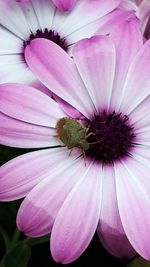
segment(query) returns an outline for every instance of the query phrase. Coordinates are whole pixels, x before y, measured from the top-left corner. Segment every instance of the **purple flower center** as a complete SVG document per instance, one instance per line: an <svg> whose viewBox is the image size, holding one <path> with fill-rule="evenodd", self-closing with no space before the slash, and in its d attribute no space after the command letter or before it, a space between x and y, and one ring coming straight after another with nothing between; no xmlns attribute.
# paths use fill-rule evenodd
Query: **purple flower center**
<svg viewBox="0 0 150 267"><path fill-rule="evenodd" d="M37 33L31 33L28 40L26 41L24 41L24 48L28 45L29 45L31 41L37 38L42 38L47 39L51 41L52 41L58 45L64 50L67 52L68 48L68 46L65 38L62 38L58 33L53 30L49 30L46 28L43 30L39 30L39 29L35 32Z"/></svg>
<svg viewBox="0 0 150 267"><path fill-rule="evenodd" d="M122 113L115 113L115 111L108 113L104 111L99 114L94 114L94 115L88 126L89 128L88 133L93 133L87 139L88 143L91 143L88 150L86 152L87 156L103 163L112 163L116 160L129 156L132 148L135 144L135 138L134 129L129 123L128 117L126 115L122 115Z"/></svg>

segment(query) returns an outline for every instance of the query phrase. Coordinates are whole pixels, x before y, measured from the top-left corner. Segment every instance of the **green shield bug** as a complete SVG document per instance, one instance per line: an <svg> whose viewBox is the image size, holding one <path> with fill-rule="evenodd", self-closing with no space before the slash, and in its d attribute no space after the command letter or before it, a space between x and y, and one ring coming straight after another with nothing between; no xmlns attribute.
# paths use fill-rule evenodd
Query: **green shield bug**
<svg viewBox="0 0 150 267"><path fill-rule="evenodd" d="M87 140L87 139L91 133L89 134L87 134L88 128L83 127L81 123L78 120L71 118L64 117L64 118L59 119L56 126L56 129L58 136L62 142L66 145L68 149L72 149L76 147L77 148L81 148L83 152L89 149L89 144Z"/></svg>

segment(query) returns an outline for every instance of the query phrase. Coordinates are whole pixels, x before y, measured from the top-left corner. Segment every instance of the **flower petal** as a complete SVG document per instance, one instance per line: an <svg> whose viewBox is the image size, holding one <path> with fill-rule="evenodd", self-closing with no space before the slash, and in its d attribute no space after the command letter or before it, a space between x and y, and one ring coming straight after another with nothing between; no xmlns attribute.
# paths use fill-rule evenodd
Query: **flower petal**
<svg viewBox="0 0 150 267"><path fill-rule="evenodd" d="M10 54L15 53L13 54L21 53L22 51L22 40L10 32L6 29L1 26L0 27L0 55Z"/></svg>
<svg viewBox="0 0 150 267"><path fill-rule="evenodd" d="M122 10L118 8L113 11L100 18L93 22L69 34L66 38L69 44L73 44L78 41L84 38L89 38L93 36L94 35L108 35L113 30L123 21L128 18L128 17L133 16L133 12L129 11Z"/></svg>
<svg viewBox="0 0 150 267"><path fill-rule="evenodd" d="M81 178L77 184L70 193L66 200L64 202L57 216L52 229L51 238L51 251L52 255L56 262L59 262L64 264L72 262L80 256L86 248L91 240L93 236L96 229L99 217L100 209L100 205L101 193L100 195L101 187L101 179L99 170L100 166L91 164L88 168L83 167L85 171L84 177Z"/></svg>
<svg viewBox="0 0 150 267"><path fill-rule="evenodd" d="M135 16L134 17L132 16L132 17L127 19L117 27L111 32L111 37L113 40L115 45L116 51L116 70L113 88L111 100L111 104L112 108L116 110L120 102L120 97L117 95L121 96L123 88L127 74L129 67L135 56L139 50L142 46L143 42L142 36L139 27L139 23ZM131 40L131 35L132 37L132 43ZM123 42L121 41L124 40Z"/></svg>
<svg viewBox="0 0 150 267"><path fill-rule="evenodd" d="M20 231L29 236L34 237L44 235L50 232L55 219L57 214L65 199L83 174L85 170L84 169L84 164L83 159L79 158L75 161L73 157L70 157L63 159L61 167L59 163L59 168L55 169L55 171L51 172L47 175L47 178L42 181L27 195L20 208L17 217L17 224Z"/></svg>
<svg viewBox="0 0 150 267"><path fill-rule="evenodd" d="M54 148L37 151L28 153L20 156L12 160L1 166L0 171L0 200L5 201L18 199L23 197L30 192L34 186L44 179L54 171L59 169L62 164L62 160L68 159L69 156L67 148Z"/></svg>
<svg viewBox="0 0 150 267"><path fill-rule="evenodd" d="M84 115L89 117L89 114L93 113L94 108L91 100L82 82L74 64L73 61L66 52L53 42L47 40L40 38L42 39L36 39L31 42L27 47L25 51L25 57L29 66L33 72L53 93L57 95L70 104L74 107ZM45 52L43 55L43 50Z"/></svg>
<svg viewBox="0 0 150 267"><path fill-rule="evenodd" d="M6 114L0 113L0 143L7 146L17 147L26 148L38 148L54 146L60 145L60 142L58 138L56 138L56 131L54 128L38 126L38 125L26 123L19 120L14 119L5 115Z"/></svg>
<svg viewBox="0 0 150 267"><path fill-rule="evenodd" d="M134 129L136 137L136 143L140 144L141 145L149 145L150 147L150 114L149 110L150 96L149 96L137 106L130 115L130 119L132 122Z"/></svg>
<svg viewBox="0 0 150 267"><path fill-rule="evenodd" d="M0 55L0 83L17 82L22 83L29 84L35 80L35 77L27 66L24 60L23 59L23 55L21 54L2 54L4 55ZM10 40L9 42L11 42Z"/></svg>
<svg viewBox="0 0 150 267"><path fill-rule="evenodd" d="M67 116L77 119L84 119L83 115L77 110L74 108L69 104L61 98L56 95L52 94L53 98L54 99L55 99L58 104L59 102L59 105L63 111L67 114Z"/></svg>
<svg viewBox="0 0 150 267"><path fill-rule="evenodd" d="M49 27L49 30L52 26L56 10L55 11L55 7L51 1L47 0L32 0L31 5L31 9L33 5L33 10L35 14L35 15L38 19L39 29L43 29L43 30L48 27ZM24 9L24 5L22 8ZM28 11L28 7L27 5L27 9ZM37 27L36 30L38 29ZM27 15L27 12L26 13Z"/></svg>
<svg viewBox="0 0 150 267"><path fill-rule="evenodd" d="M26 122L49 127L55 127L58 119L64 117L65 115L56 102L46 95L38 90L28 86L19 84L1 84L0 87L0 106L1 112L13 118Z"/></svg>
<svg viewBox="0 0 150 267"><path fill-rule="evenodd" d="M141 129L141 131L143 127L145 127L149 126L150 122L150 116L149 107L150 99L150 95L148 96L142 101L137 106L130 114L130 118L133 124L136 129Z"/></svg>
<svg viewBox="0 0 150 267"><path fill-rule="evenodd" d="M122 95L120 98L120 105L117 107L121 109L121 111L128 115L147 97L150 93L150 77L149 73L150 65L150 40L143 45L143 46L137 54L132 63L129 69L124 86L122 93Z"/></svg>
<svg viewBox="0 0 150 267"><path fill-rule="evenodd" d="M30 1L20 4L17 5L21 8L20 9L24 15L26 22L27 23L30 30L30 33L31 35L31 32L36 32L36 30L40 28L39 22L38 21L38 17L37 17L33 7L32 4L32 2L36 2L34 0L32 1L30 0ZM29 37L30 35L28 35L28 38L27 38L23 40L28 40ZM16 11L15 17L16 16L18 15ZM16 1L13 1L13 5L14 3ZM41 9L42 7L44 5L41 5ZM11 7L14 8L14 5ZM8 11L11 12L11 10Z"/></svg>
<svg viewBox="0 0 150 267"><path fill-rule="evenodd" d="M11 1L10 0L6 0L4 1L0 1L3 2L0 7L0 23L7 29L25 41L28 40L29 37L32 31L34 33L39 29L44 29L48 27L51 28L55 12L55 6L48 0L42 0L25 1L19 4L15 0Z"/></svg>
<svg viewBox="0 0 150 267"><path fill-rule="evenodd" d="M134 157L136 159L143 163L146 167L149 167L150 155L149 150L150 152L150 145L149 147L147 146L137 146L135 150Z"/></svg>
<svg viewBox="0 0 150 267"><path fill-rule="evenodd" d="M28 25L28 23L25 17L20 5L15 1L5 0L6 1L1 1L0 10L0 24L2 25L11 32L22 39L26 40L30 34L30 29Z"/></svg>
<svg viewBox="0 0 150 267"><path fill-rule="evenodd" d="M135 256L136 253L129 242L124 231L121 221L118 208L116 193L116 189L114 173L113 166L105 166L103 169L103 179L102 186L103 184L102 197L102 201L100 214L100 218L98 228L98 234L103 245L110 253L116 257L123 258L129 258Z"/></svg>
<svg viewBox="0 0 150 267"><path fill-rule="evenodd" d="M118 203L119 211L124 230L129 240L134 248L140 255L146 259L150 259L149 241L150 229L150 181L149 183L150 175L150 168L145 166L142 161L140 162L134 159L128 159L121 163L115 164L115 173Z"/></svg>
<svg viewBox="0 0 150 267"><path fill-rule="evenodd" d="M109 105L113 82L115 70L115 49L113 44L111 40L108 36L95 36L91 38L79 41L74 47L73 52L74 60L77 66L79 72L83 81L96 108L97 112L102 109L107 109Z"/></svg>

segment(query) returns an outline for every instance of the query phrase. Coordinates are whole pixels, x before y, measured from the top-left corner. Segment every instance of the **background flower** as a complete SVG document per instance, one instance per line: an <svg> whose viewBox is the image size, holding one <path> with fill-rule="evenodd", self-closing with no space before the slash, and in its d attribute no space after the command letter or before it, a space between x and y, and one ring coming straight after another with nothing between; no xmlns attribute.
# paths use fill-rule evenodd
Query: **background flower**
<svg viewBox="0 0 150 267"><path fill-rule="evenodd" d="M28 3L18 3L14 0L11 1L7 0L1 3L0 8L0 64L0 82L20 82L32 85L35 80L35 77L30 70L24 58L24 50L28 43L35 38L46 38L55 42L69 52L73 44L83 38L92 36L96 32L103 34L107 34L119 23L127 17L134 13L130 11L126 11L119 7L118 7L121 0L86 0L78 1L72 11L68 13L62 13L54 8L56 7L48 0L33 0ZM34 86L38 86L34 84Z"/></svg>

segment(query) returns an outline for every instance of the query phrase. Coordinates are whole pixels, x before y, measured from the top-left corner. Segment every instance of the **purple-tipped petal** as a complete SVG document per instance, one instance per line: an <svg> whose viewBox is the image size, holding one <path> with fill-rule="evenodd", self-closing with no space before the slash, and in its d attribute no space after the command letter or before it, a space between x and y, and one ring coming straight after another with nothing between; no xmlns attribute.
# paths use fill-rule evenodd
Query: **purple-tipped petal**
<svg viewBox="0 0 150 267"><path fill-rule="evenodd" d="M134 59L131 64L125 81L124 86L122 90L122 95L120 98L120 105L117 107L125 114L129 115L144 99L150 95L150 77L149 73L150 65L150 40L148 40L142 47L139 51Z"/></svg>
<svg viewBox="0 0 150 267"><path fill-rule="evenodd" d="M76 64L83 81L93 102L98 113L100 109L105 109L109 107L109 105L115 71L115 49L113 43L109 37L105 36L95 36L91 38L79 41L74 47L73 52L74 60Z"/></svg>
<svg viewBox="0 0 150 267"><path fill-rule="evenodd" d="M55 146L60 145L60 142L58 138L56 138L56 130L53 128L40 126L33 124L14 119L2 113L0 113L0 143L4 145L15 147L28 148L35 148Z"/></svg>
<svg viewBox="0 0 150 267"><path fill-rule="evenodd" d="M139 23L137 19L137 18L132 16L132 17L127 19L117 27L111 32L111 37L113 40L115 45L116 53L116 71L114 81L113 89L111 99L111 105L113 109L117 109L118 106L120 102L120 97L117 95L121 96L123 88L127 74L129 67L135 56L141 47L143 43L143 41L141 33L139 27ZM131 40L131 35L132 37L132 43Z"/></svg>
<svg viewBox="0 0 150 267"><path fill-rule="evenodd" d="M70 11L72 9L76 2L76 0L52 0L56 7L61 11Z"/></svg>
<svg viewBox="0 0 150 267"><path fill-rule="evenodd" d="M81 82L80 77L77 72L76 67L73 61L66 52L53 42L47 40L40 38L42 39L36 39L31 42L27 47L25 51L25 56L28 64L31 69L34 73L53 93L57 95L77 109L80 112L84 115L88 117L94 110L94 108L91 100L82 81ZM84 101L86 98L86 102Z"/></svg>
<svg viewBox="0 0 150 267"><path fill-rule="evenodd" d="M102 201L100 214L100 218L98 228L98 234L103 245L110 253L116 257L123 258L129 258L135 256L136 253L129 242L124 231L120 217L118 208L116 192L116 187L115 183L114 170L112 166L107 166L103 168L103 176L102 187L103 185L102 194Z"/></svg>
<svg viewBox="0 0 150 267"><path fill-rule="evenodd" d="M150 173L150 167L145 165L145 162L137 160L131 158L121 163L115 164L115 175L117 196L119 211L124 230L130 242L135 250L143 257L148 260L150 260L149 240L150 232L150 185L149 181Z"/></svg>
<svg viewBox="0 0 150 267"><path fill-rule="evenodd" d="M46 179L42 181L27 195L20 208L18 213L17 220L17 225L20 231L29 236L34 237L44 235L50 232L55 219L58 212L64 201L76 183L80 180L84 173L84 163L81 158L74 161L74 157L70 156L67 158L62 160L62 164L54 171L49 173Z"/></svg>
<svg viewBox="0 0 150 267"><path fill-rule="evenodd" d="M8 201L18 199L26 196L34 186L49 175L55 170L62 164L62 159L69 158L68 152L65 148L53 148L29 153L18 157L12 160L1 166L0 171L0 201Z"/></svg>
<svg viewBox="0 0 150 267"><path fill-rule="evenodd" d="M51 236L51 249L52 255L56 262L59 262L64 264L72 262L80 256L86 248L91 240L95 232L98 222L100 210L101 188L101 176L99 166L91 164L85 171L84 177L80 180L70 193L59 211L53 226Z"/></svg>
<svg viewBox="0 0 150 267"><path fill-rule="evenodd" d="M53 100L49 97L41 92L40 91L28 86L20 84L1 84L0 87L0 111L5 114L13 118L26 122L49 127L55 127L56 125L56 121L60 118L65 116L64 112L60 109L58 104Z"/></svg>

